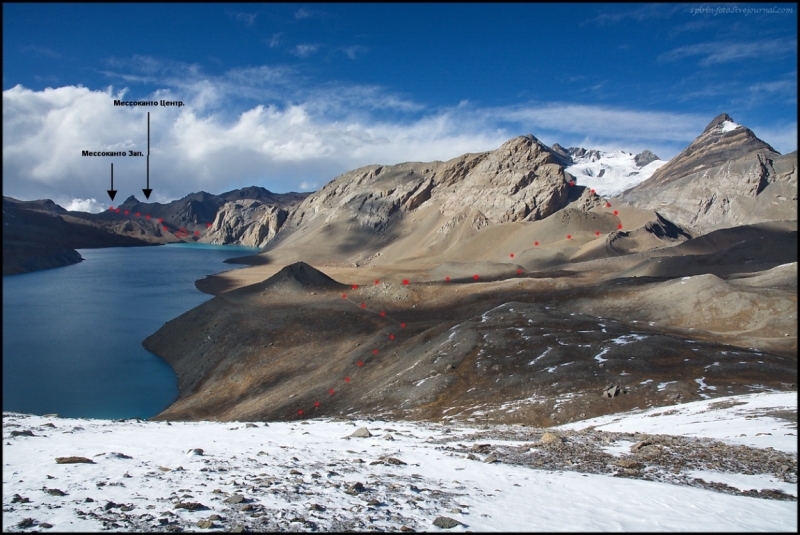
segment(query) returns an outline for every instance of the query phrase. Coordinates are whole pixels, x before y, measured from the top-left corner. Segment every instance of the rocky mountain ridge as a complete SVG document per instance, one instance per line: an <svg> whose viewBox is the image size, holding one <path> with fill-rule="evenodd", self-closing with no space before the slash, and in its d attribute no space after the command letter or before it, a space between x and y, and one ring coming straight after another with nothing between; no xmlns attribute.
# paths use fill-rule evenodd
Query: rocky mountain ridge
<svg viewBox="0 0 800 535"><path fill-rule="evenodd" d="M169 238L161 233L157 226L148 221L134 222L126 221L112 215L103 222L84 214L69 212L50 200L22 201L3 196L3 275L12 275L73 264L84 260L75 249L122 246L141 246L168 242Z"/></svg>
<svg viewBox="0 0 800 535"><path fill-rule="evenodd" d="M201 191L169 203L143 203L131 196L113 209L96 214L68 211L49 200L25 201L4 197L3 234L3 274L8 275L53 268L80 262L82 259L75 249L82 248L152 245L186 241L200 241L201 232L208 243L237 244L258 247L273 237L285 219L287 211L302 201L309 194L301 193L275 194L264 188L252 186L215 195ZM263 225L243 207L266 213ZM219 218L221 223L211 230L210 225Z"/></svg>
<svg viewBox="0 0 800 535"><path fill-rule="evenodd" d="M560 164L566 167L573 165L582 161L596 162L610 153L595 149L588 149L581 147L572 147L566 148L556 143L549 148L556 154ZM633 157L637 167L643 167L654 161L659 160L658 156L649 150L645 150L635 155L621 151L615 151L620 153L629 154Z"/></svg>
<svg viewBox="0 0 800 535"><path fill-rule="evenodd" d="M411 162L394 165L369 165L340 175L315 193L276 194L256 186L215 195L200 191L168 204L142 203L132 196L119 205L121 213L149 215L164 222L166 230L142 220L123 220L119 214L110 211L99 214L69 213L69 217L100 224L111 232L154 243L183 240L217 244L235 244L264 248L266 252L292 248L332 262L355 263L402 260L392 249L397 242L418 241L418 256L433 255L451 248L486 228L509 223L542 220L565 208L586 212L601 207L622 184L639 183L613 199L643 209L653 211L687 230L706 231L727 226L783 219L796 219L796 153L784 157L724 113L713 120L693 143L666 164L648 150L635 155L621 152L610 153L578 147L546 146L532 135L513 138L494 151L464 155L445 162ZM597 184L591 193L585 183Z"/></svg>
<svg viewBox="0 0 800 535"><path fill-rule="evenodd" d="M668 163L660 168L648 179L620 194L619 199L645 209L656 209L675 223L702 231L774 220L797 220L797 152L781 155L747 128L734 122L728 114L721 114L713 120L695 140Z"/></svg>
<svg viewBox="0 0 800 535"><path fill-rule="evenodd" d="M304 260L327 258L327 262L361 263L368 260L384 263L400 259L410 242L414 242L418 251L410 256L429 256L449 249L487 227L510 223L541 220L570 205L587 209L601 204L599 197L590 195L587 188L576 186L560 164L556 153L529 134L509 140L495 151L466 155L444 162L412 162L390 166L370 165L341 175L310 196L288 216L286 222L264 250L267 255L270 251L292 249L311 255Z"/></svg>

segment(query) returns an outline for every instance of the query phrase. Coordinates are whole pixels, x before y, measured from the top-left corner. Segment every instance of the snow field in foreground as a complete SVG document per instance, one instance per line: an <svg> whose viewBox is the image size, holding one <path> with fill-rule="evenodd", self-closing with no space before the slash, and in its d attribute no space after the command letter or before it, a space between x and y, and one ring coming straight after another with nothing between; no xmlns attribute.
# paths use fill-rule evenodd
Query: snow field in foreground
<svg viewBox="0 0 800 535"><path fill-rule="evenodd" d="M111 530L166 530L171 527L202 531L228 530L240 525L259 530L259 521L280 530L397 529L405 525L418 530L443 531L797 531L797 502L737 496L698 488L596 474L537 470L523 466L471 460L440 448L449 445L472 446L463 436L475 432L475 427L411 422L315 420L261 424L202 422L149 422L48 418L4 412L3 481L3 530L20 532L19 523L29 517L58 531L100 531L105 523ZM588 427L704 437L797 453L795 424L764 415L772 410L794 411L796 421L797 393L765 393L703 401L576 422L555 429ZM730 485L777 488L779 484L735 474L722 474ZM97 464L56 464L55 457L85 456ZM461 523L450 529L441 529L431 523L441 515ZM362 426L370 430L372 437L342 439ZM207 509L192 511L174 507L178 502L203 504ZM219 514L211 529L198 529L196 522ZM31 430L36 436L11 436L12 431ZM782 483L784 492L797 495L796 487ZM226 498L243 495L242 503L225 503ZM65 496L53 496L42 489L59 489ZM11 503L17 493L30 503ZM364 491L352 489L356 482L363 483ZM186 453L202 447L203 455ZM713 481L713 475L703 471L702 477Z"/></svg>

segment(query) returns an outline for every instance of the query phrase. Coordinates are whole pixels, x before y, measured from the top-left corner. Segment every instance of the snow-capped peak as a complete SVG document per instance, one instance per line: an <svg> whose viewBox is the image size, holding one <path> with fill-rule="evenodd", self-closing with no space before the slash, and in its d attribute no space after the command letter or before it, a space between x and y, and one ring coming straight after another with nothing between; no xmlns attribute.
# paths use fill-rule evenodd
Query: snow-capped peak
<svg viewBox="0 0 800 535"><path fill-rule="evenodd" d="M647 154L655 158L651 161L644 160L631 153L620 150L608 152L578 148L571 148L567 150L572 157L572 165L566 167L566 171L574 176L577 184L589 187L602 196L613 196L646 180L660 167L667 163L648 151L643 152L640 156ZM648 162L642 167L636 162Z"/></svg>
<svg viewBox="0 0 800 535"><path fill-rule="evenodd" d="M720 130L723 132L728 132L742 127L741 125L732 121L728 120L726 120L719 125Z"/></svg>

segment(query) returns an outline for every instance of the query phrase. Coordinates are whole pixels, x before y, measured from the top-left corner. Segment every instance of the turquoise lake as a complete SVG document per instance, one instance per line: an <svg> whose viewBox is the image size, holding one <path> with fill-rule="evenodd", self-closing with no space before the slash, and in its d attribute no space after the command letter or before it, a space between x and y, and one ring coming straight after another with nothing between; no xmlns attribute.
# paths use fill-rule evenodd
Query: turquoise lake
<svg viewBox="0 0 800 535"><path fill-rule="evenodd" d="M57 413L62 416L112 419L153 417L177 398L177 379L168 364L141 346L142 341L168 321L213 297L196 290L194 281L209 274L231 269L223 260L256 253L254 248L195 244L172 244L163 246L79 249L84 261L74 265L31 273L3 277L3 410L36 414Z"/></svg>

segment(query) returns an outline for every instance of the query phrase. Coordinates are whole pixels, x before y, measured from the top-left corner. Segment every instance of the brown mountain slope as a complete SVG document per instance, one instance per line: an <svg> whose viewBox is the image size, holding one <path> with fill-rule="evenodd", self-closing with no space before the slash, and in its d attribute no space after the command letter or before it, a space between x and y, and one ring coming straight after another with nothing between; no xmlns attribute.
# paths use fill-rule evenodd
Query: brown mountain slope
<svg viewBox="0 0 800 535"><path fill-rule="evenodd" d="M458 240L453 239L493 224L544 219L569 203L568 178L549 149L532 136L513 138L493 152L467 155L446 162L408 163L391 166L369 166L341 175L310 196L292 213L265 252L296 251L295 259L329 263L362 263L380 251L404 241L415 245L393 254L381 253L397 260L402 256L410 258L430 246L439 251Z"/></svg>
<svg viewBox="0 0 800 535"><path fill-rule="evenodd" d="M340 279L351 287L345 290L310 285L287 293L270 290L272 283L241 288L219 296L168 323L143 344L167 360L178 373L180 396L158 419L199 419L264 420L359 413L406 418L440 419L444 417L546 425L628 409L769 388L790 388L796 381L796 355L749 349L755 336L781 337L788 328L796 345L796 328L785 320L793 313L793 301L758 285L727 284L714 277L669 282L640 279L603 279L575 274L553 278L515 277L489 282L467 280L408 284L393 276L375 283L360 277L378 277L379 270L349 270L360 278ZM750 334L745 347L719 344L732 329ZM756 304L783 310L783 324L775 314L741 314ZM617 397L603 398L608 386L620 386ZM710 308L702 304L708 297L720 303ZM702 307L702 314L691 321L696 307Z"/></svg>
<svg viewBox="0 0 800 535"><path fill-rule="evenodd" d="M495 152L467 155L450 161L365 167L339 177L299 205L258 258L259 265L206 278L197 285L217 297L169 323L145 341L144 346L166 359L178 373L180 396L158 419L285 419L353 414L432 419L452 418L547 425L623 410L770 388L796 389L797 315L796 287L797 221L766 222L706 232L678 224L659 206L601 199L584 188L572 185L550 151L533 137L514 138ZM671 189L692 175L665 184Z"/></svg>

